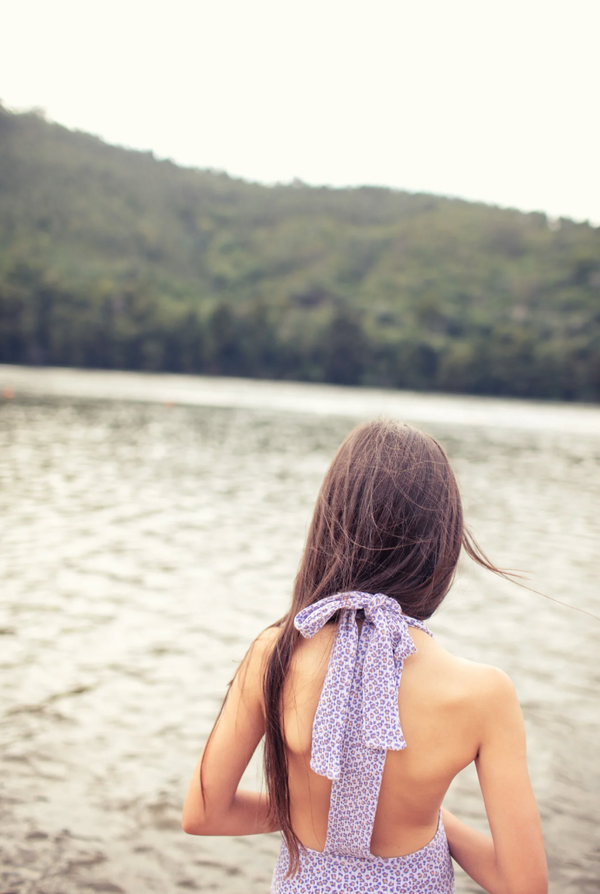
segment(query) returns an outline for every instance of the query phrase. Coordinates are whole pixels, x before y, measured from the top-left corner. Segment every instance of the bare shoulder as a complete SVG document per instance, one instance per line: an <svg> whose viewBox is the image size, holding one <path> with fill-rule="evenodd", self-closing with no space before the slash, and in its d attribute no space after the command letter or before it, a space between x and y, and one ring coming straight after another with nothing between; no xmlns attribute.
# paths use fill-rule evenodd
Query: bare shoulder
<svg viewBox="0 0 600 894"><path fill-rule="evenodd" d="M461 701L470 703L481 714L491 709L496 710L505 706L509 707L518 704L515 688L509 676L502 670L494 666L476 662L453 655L437 643L431 657L431 669L441 690Z"/></svg>
<svg viewBox="0 0 600 894"><path fill-rule="evenodd" d="M471 684L477 695L501 700L507 698L516 697L514 685L508 675L498 667L452 656L457 664L457 670L462 671L466 680Z"/></svg>
<svg viewBox="0 0 600 894"><path fill-rule="evenodd" d="M283 629L279 626L271 626L262 631L255 639L252 643L240 667L240 669L255 677L262 677L265 668L272 651Z"/></svg>
<svg viewBox="0 0 600 894"><path fill-rule="evenodd" d="M277 627L269 627L260 633L251 644L236 672L231 685L231 693L235 694L237 692L247 697L262 698L262 682L268 659L280 634L281 628Z"/></svg>
<svg viewBox="0 0 600 894"><path fill-rule="evenodd" d="M479 731L480 742L499 729L503 729L519 739L523 736L523 720L520 706L514 684L508 675L498 667L451 656L460 682L457 686L466 715Z"/></svg>
<svg viewBox="0 0 600 894"><path fill-rule="evenodd" d="M256 638L251 646L251 650L255 651L257 655L263 660L267 659L279 638L283 628L277 625L266 627Z"/></svg>

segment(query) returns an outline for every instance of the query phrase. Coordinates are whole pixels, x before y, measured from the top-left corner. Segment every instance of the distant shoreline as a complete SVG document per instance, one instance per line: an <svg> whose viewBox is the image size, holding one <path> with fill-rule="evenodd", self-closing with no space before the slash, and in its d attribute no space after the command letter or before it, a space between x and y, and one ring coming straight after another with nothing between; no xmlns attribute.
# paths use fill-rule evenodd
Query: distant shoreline
<svg viewBox="0 0 600 894"><path fill-rule="evenodd" d="M200 376L183 374L10 365L0 364L0 392L10 388L14 400L23 395L159 403L167 405L205 406L298 413L351 418L369 418L386 415L419 423L446 423L474 426L491 426L508 429L561 431L566 427L581 434L600 435L600 406L590 404L407 391L333 385L325 383L288 382L245 378Z"/></svg>

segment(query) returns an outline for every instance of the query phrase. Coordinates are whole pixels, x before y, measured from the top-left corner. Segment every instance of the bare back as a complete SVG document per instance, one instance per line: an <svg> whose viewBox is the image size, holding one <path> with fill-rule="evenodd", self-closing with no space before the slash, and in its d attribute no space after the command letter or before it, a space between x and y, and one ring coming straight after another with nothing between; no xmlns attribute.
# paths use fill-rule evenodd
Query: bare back
<svg viewBox="0 0 600 894"><path fill-rule="evenodd" d="M399 714L407 748L387 753L371 841L371 853L384 857L393 857L416 852L435 836L441 803L454 776L477 757L489 694L499 673L496 669L455 658L422 630L412 628L409 633L417 651L405 659L398 697ZM307 847L319 851L325 848L332 782L310 768L313 723L321 695L337 630L336 623L328 623L311 639L304 639L296 650L284 693L284 724L289 766L289 782L292 825L300 841Z"/></svg>

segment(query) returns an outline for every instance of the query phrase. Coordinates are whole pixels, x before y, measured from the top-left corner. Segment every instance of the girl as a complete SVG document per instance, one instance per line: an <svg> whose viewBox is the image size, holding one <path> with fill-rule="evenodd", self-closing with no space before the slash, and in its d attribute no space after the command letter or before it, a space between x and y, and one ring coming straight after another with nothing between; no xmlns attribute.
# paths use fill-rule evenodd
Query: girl
<svg viewBox="0 0 600 894"><path fill-rule="evenodd" d="M409 426L386 420L359 425L342 443L325 478L317 502L288 614L258 637L242 662L190 783L183 811L183 830L197 835L240 835L281 830L283 839L270 890L275 894L448 894L455 890L451 857L489 894L547 894L546 865L539 817L527 772L523 721L513 686L500 670L454 657L436 642L423 622L433 614L449 590L462 548L478 564L499 574L465 530L457 484L444 451L434 439ZM473 831L440 806L453 777L475 760L492 836ZM237 790L240 777L263 736L267 794Z"/></svg>

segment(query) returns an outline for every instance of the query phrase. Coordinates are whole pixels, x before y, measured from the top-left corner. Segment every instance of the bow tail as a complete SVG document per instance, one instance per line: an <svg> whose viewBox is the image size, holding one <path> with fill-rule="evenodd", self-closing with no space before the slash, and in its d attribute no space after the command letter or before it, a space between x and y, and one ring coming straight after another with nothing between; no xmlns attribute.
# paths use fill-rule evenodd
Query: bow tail
<svg viewBox="0 0 600 894"><path fill-rule="evenodd" d="M403 654L407 644L399 643L400 649L393 647L385 621L381 619L371 631L371 641L365 657L363 672L363 732L365 745L370 748L381 750L403 750L406 745L400 722L398 706L398 696L400 677L402 672ZM413 652L415 647L408 636Z"/></svg>
<svg viewBox="0 0 600 894"><path fill-rule="evenodd" d="M311 767L313 771L332 780L339 779L341 772L341 759L343 742L348 712L348 705L356 657L358 638L358 632L354 610L344 610L340 620L327 673L314 719L311 758Z"/></svg>

